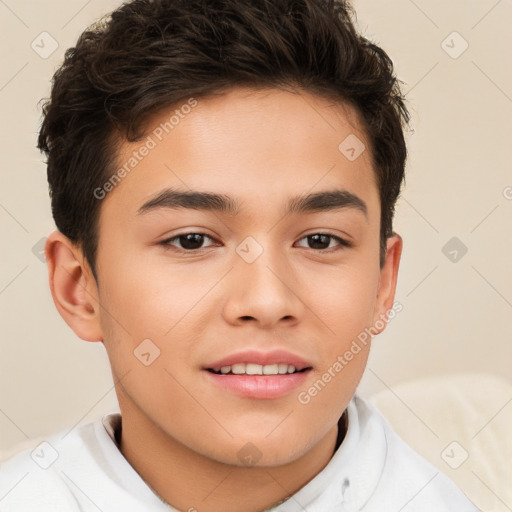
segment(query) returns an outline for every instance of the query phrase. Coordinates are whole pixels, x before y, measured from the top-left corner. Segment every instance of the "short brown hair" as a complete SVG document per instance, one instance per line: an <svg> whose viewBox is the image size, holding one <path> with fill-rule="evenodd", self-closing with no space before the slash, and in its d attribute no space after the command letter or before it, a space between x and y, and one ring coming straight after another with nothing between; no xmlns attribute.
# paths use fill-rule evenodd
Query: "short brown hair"
<svg viewBox="0 0 512 512"><path fill-rule="evenodd" d="M392 233L394 209L402 184L407 153L403 129L409 118L391 60L381 48L357 33L352 20L353 11L348 2L341 0L135 0L128 2L83 32L75 46L66 51L64 61L53 77L51 95L43 107L43 119L37 146L47 155L47 167L53 217L59 230L81 248L95 276L95 263L98 241L98 222L101 203L93 193L113 172L116 156L113 134L117 132L132 142L143 136L144 122L158 111L191 97L200 98L235 86L266 87L292 87L353 105L360 114L368 137L379 189L381 206L381 265L385 254L386 240Z"/></svg>

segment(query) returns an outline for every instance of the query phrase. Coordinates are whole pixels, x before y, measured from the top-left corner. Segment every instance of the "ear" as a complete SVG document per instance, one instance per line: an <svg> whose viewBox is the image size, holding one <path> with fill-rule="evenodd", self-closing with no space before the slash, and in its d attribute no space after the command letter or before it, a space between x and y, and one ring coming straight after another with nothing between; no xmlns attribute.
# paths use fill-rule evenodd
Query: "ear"
<svg viewBox="0 0 512 512"><path fill-rule="evenodd" d="M61 316L76 334L82 339L88 341L104 341L100 323L98 293L97 284L90 268L81 250L63 234L57 231L48 237L45 247L45 257L46 257L50 288L55 305Z"/></svg>
<svg viewBox="0 0 512 512"><path fill-rule="evenodd" d="M403 243L401 236L395 233L387 239L387 249L384 263L382 267L379 282L377 293L377 298L372 328L377 334L383 331L388 323L382 319L388 320L389 312L393 307L399 266ZM380 328L377 326L384 325Z"/></svg>

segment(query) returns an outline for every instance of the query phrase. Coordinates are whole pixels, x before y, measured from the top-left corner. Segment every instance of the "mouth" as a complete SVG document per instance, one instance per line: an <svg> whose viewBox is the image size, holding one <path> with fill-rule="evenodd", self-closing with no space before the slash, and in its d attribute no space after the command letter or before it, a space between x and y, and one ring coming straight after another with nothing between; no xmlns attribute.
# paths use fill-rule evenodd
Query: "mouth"
<svg viewBox="0 0 512 512"><path fill-rule="evenodd" d="M270 375L274 376L292 374L304 372L311 369L311 367L307 366L303 368L297 368L293 365L286 363L269 364L264 365L253 363L238 363L231 365L226 365L219 368L207 368L207 371L219 375L261 375L263 376Z"/></svg>
<svg viewBox="0 0 512 512"><path fill-rule="evenodd" d="M204 367L204 374L208 377L208 381L223 390L246 398L257 399L274 399L282 397L304 384L308 376L313 369L313 365L300 357L284 350L276 350L265 353L253 350L234 354Z"/></svg>

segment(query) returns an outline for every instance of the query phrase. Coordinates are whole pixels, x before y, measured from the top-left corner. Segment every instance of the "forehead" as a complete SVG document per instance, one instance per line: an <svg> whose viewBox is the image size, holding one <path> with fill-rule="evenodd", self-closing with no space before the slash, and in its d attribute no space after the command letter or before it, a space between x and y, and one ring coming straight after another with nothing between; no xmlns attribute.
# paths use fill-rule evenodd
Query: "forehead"
<svg viewBox="0 0 512 512"><path fill-rule="evenodd" d="M370 202L379 198L368 143L357 112L350 106L303 92L295 93L275 89L259 90L238 88L221 95L205 98L187 98L181 103L161 111L149 120L144 137L136 142L122 142L119 147L116 170L124 169L123 175L108 194L105 203L118 203L135 213L158 193L167 188L194 191L217 192L234 198L239 206L257 199L259 208L294 197L318 191L343 188L354 195L367 195Z"/></svg>

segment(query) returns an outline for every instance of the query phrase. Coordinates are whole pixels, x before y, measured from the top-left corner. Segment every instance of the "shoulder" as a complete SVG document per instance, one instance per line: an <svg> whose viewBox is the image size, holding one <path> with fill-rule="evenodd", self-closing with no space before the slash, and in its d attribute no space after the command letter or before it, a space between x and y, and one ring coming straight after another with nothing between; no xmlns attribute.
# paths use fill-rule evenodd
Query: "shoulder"
<svg viewBox="0 0 512 512"><path fill-rule="evenodd" d="M55 434L32 449L22 451L0 465L0 512L92 512L118 510L125 512L137 512L141 510L159 512L167 511L171 508L157 497L124 457L116 443L116 435L121 429L121 417L119 413L113 413L88 424L79 426L69 431Z"/></svg>
<svg viewBox="0 0 512 512"><path fill-rule="evenodd" d="M401 509L417 512L430 512L434 510L438 512L478 512L478 509L446 475L432 465L417 453L398 436L375 406L367 400L356 396L354 400L362 428L368 430L368 435L377 435L379 431L383 437L385 450L384 463L377 487L364 509L365 512L369 512L387 510L384 504Z"/></svg>
<svg viewBox="0 0 512 512"><path fill-rule="evenodd" d="M0 497L0 511L5 512L19 512L33 510L38 510L42 512L51 511L74 512L79 510L75 499L66 482L65 469L58 460L62 452L69 453L76 450L77 444L71 439L66 442L59 442L58 437L52 437L31 449L25 449L4 462L0 466L0 478L2 493Z"/></svg>
<svg viewBox="0 0 512 512"><path fill-rule="evenodd" d="M101 419L94 422L80 426L68 432L57 432L33 448L23 450L0 464L0 511L5 512L25 512L37 510L41 512L75 512L89 510L87 506L83 507L81 503L80 491L74 482L74 478L77 468L83 469L88 465L88 461L95 450L96 436L96 431L101 424Z"/></svg>

